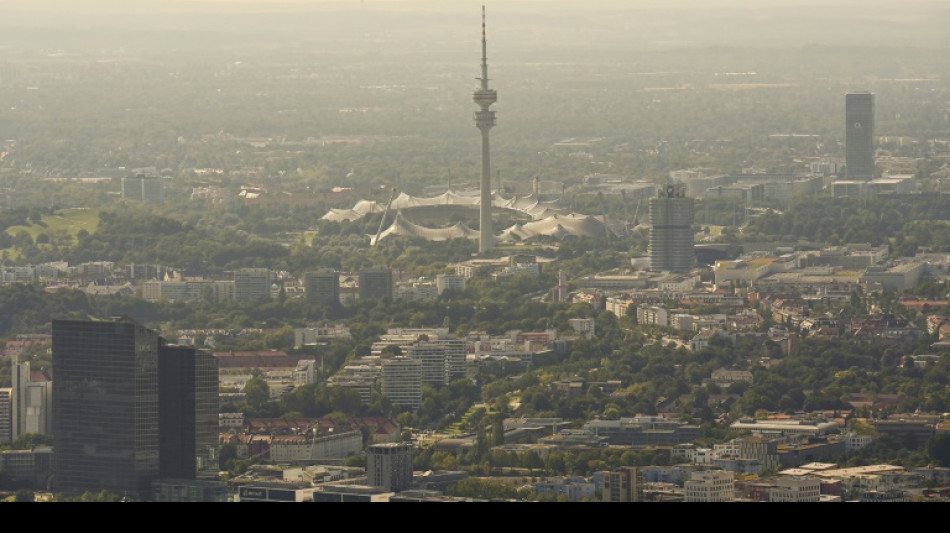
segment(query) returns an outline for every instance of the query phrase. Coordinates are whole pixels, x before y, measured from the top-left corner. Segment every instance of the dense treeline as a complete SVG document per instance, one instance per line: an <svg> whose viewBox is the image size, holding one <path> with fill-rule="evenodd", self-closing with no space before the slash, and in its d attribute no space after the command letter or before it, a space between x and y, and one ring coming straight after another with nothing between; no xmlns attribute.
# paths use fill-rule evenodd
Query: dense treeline
<svg viewBox="0 0 950 533"><path fill-rule="evenodd" d="M950 194L922 194L918 195L880 195L867 199L820 197L804 197L795 199L781 212L768 212L750 220L747 227L743 228L741 240L758 241L780 240L793 242L800 239L831 244L856 243L869 243L876 246L890 244L892 254L898 256L911 256L918 251L946 251L950 249Z"/></svg>

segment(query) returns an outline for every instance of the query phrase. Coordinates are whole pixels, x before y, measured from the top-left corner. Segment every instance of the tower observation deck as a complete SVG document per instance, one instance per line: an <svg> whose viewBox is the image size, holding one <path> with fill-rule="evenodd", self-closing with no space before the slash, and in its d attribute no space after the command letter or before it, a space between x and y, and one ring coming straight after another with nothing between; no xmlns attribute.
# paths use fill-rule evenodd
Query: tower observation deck
<svg viewBox="0 0 950 533"><path fill-rule="evenodd" d="M475 123L481 134L481 165L480 188L479 229L479 253L483 254L494 249L494 236L492 226L492 204L489 131L495 124L495 112L488 108L497 101L497 94L495 90L488 87L487 48L485 15L485 6L482 5L482 53L480 85L473 93L473 101L481 108L474 113Z"/></svg>

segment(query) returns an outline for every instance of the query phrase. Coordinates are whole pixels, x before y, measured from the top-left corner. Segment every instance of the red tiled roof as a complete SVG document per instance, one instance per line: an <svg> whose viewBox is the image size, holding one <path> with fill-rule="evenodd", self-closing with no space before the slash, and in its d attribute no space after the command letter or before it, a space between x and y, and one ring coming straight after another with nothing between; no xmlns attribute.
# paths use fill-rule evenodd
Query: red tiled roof
<svg viewBox="0 0 950 533"><path fill-rule="evenodd" d="M43 370L32 370L30 373L30 382L37 383L48 382L52 381L52 369L47 369Z"/></svg>

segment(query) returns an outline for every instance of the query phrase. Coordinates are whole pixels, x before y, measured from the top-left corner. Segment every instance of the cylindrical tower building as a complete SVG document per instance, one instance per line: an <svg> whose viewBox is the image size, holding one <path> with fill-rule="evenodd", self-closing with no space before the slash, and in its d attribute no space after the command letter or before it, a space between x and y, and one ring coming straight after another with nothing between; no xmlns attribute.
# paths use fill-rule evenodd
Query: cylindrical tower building
<svg viewBox="0 0 950 533"><path fill-rule="evenodd" d="M692 227L694 216L694 199L686 197L670 183L657 197L649 199L649 222L651 226L648 253L651 271L685 272L692 269L695 264L694 237Z"/></svg>

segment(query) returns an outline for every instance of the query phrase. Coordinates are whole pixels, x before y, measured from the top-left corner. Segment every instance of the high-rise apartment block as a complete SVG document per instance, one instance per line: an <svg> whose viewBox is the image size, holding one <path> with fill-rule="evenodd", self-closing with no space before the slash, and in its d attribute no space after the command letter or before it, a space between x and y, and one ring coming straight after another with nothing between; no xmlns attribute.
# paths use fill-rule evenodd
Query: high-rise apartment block
<svg viewBox="0 0 950 533"><path fill-rule="evenodd" d="M15 440L25 434L51 434L51 427L52 381L48 372L44 370L31 371L29 362L20 363L14 356L11 371L12 392L11 401L11 439Z"/></svg>
<svg viewBox="0 0 950 533"><path fill-rule="evenodd" d="M381 392L394 406L415 410L421 406L422 398L423 364L421 360L405 356L398 356L390 359L384 359L381 364L381 373L380 378Z"/></svg>
<svg viewBox="0 0 950 533"><path fill-rule="evenodd" d="M361 301L384 299L392 299L393 295L393 279L392 270L385 268L368 268L360 271L358 277L359 299Z"/></svg>
<svg viewBox="0 0 950 533"><path fill-rule="evenodd" d="M308 302L326 305L340 305L340 277L338 272L333 270L319 270L321 271L307 272L304 276L304 281L305 297Z"/></svg>
<svg viewBox="0 0 950 533"><path fill-rule="evenodd" d="M0 388L0 442L10 442L12 439L12 405L13 389L8 387Z"/></svg>
<svg viewBox="0 0 950 533"><path fill-rule="evenodd" d="M644 501L644 481L643 472L637 467L620 467L622 468L605 473L603 480L602 500L605 502L640 502Z"/></svg>
<svg viewBox="0 0 950 533"><path fill-rule="evenodd" d="M168 346L157 333L125 317L106 320L53 320L52 353L56 379L56 390L52 397L52 431L55 451L52 466L54 491L68 493L108 490L135 500L151 500L153 483L166 474L177 479L199 479L216 468L218 400L216 359L191 347Z"/></svg>
<svg viewBox="0 0 950 533"><path fill-rule="evenodd" d="M271 273L269 269L265 268L245 268L234 271L234 300L238 302L251 303L260 301L270 299L271 295Z"/></svg>
<svg viewBox="0 0 950 533"><path fill-rule="evenodd" d="M845 173L847 180L860 180L867 181L873 179L875 174L874 153L874 95L870 93L852 93L846 95L846 109L845 148L846 152Z"/></svg>
<svg viewBox="0 0 950 533"><path fill-rule="evenodd" d="M694 248L694 232L692 227L694 219L694 199L685 196L681 188L669 184L657 196L650 199L649 206L649 218L650 230L648 256L651 271L685 272L692 269L695 265L696 260Z"/></svg>
<svg viewBox="0 0 950 533"><path fill-rule="evenodd" d="M413 445L409 443L381 443L368 446L366 455L367 473L367 484L371 486L377 486L391 492L398 492L412 488L413 478Z"/></svg>
<svg viewBox="0 0 950 533"><path fill-rule="evenodd" d="M456 291L460 292L465 290L466 286L466 279L461 276L453 274L439 274L436 278L436 285L439 296L447 290Z"/></svg>

